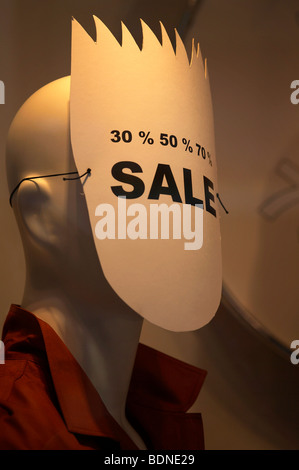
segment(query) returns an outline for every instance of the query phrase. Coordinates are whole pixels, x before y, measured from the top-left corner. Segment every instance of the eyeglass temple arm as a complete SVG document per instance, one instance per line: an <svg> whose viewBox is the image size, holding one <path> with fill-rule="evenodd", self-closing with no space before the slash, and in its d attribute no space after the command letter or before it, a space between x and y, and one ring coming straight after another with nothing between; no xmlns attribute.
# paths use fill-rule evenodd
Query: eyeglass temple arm
<svg viewBox="0 0 299 470"><path fill-rule="evenodd" d="M11 208L12 206L12 200L13 196L20 186L24 181L39 179L43 178L47 178L63 176L70 175L78 174L77 170L74 172L62 173L58 174L46 175L41 176L27 177L21 180L11 193L9 201ZM64 181L69 180L75 180L80 179L86 175L92 174L91 173L91 169L88 169L84 174L75 178L63 178Z"/></svg>

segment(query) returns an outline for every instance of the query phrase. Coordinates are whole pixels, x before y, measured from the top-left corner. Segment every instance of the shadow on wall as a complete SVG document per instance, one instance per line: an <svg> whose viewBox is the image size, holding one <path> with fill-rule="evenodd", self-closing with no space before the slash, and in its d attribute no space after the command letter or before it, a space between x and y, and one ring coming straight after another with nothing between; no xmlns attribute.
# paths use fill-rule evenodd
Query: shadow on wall
<svg viewBox="0 0 299 470"><path fill-rule="evenodd" d="M208 384L209 392L246 426L265 440L269 441L277 449L299 449L299 411L298 402L299 380L299 367L292 364L289 358L279 354L257 333L249 326L244 326L241 321L232 315L225 306L222 304L215 318L204 330L193 333L198 337L208 359ZM244 442L244 448L248 448L248 443ZM234 430L228 430L228 433L234 434Z"/></svg>
<svg viewBox="0 0 299 470"><path fill-rule="evenodd" d="M268 174L264 190L264 199L258 209L260 215L259 230L259 240L258 251L256 255L256 275L251 284L251 294L260 310L264 312L264 318L284 344L288 347L294 339L299 339L298 316L299 294L298 286L299 264L299 166L298 137L287 141L286 149L282 151L272 171Z"/></svg>

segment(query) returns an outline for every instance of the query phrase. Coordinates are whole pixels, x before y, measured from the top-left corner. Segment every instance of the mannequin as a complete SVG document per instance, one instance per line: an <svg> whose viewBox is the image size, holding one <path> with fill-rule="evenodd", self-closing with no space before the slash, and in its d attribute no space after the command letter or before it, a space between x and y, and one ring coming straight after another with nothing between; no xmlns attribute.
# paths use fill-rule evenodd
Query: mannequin
<svg viewBox="0 0 299 470"><path fill-rule="evenodd" d="M63 181L62 177L24 181L13 197L12 204L22 239L26 262L26 283L21 306L49 324L59 336L83 369L100 395L108 411L141 450L146 446L125 417L125 405L141 331L143 319L126 305L114 292L104 278L94 245L83 189L84 181ZM7 149L7 172L10 192L24 177L76 171L71 149L69 131L69 105L70 77L65 77L50 84L36 92L22 107L14 120L9 133Z"/></svg>
<svg viewBox="0 0 299 470"><path fill-rule="evenodd" d="M74 173L78 176L71 148L69 107L70 77L64 77L43 87L28 99L18 112L10 128L7 145L7 173L12 205L23 243L26 265L26 282L21 306L12 306L4 326L3 337L7 342L10 365L0 370L0 413L0 430L6 426L5 434L0 432L0 448L32 448L93 449L106 449L113 442L122 449L204 449L201 415L186 412L194 403L205 378L206 372L139 344L143 318L129 307L114 291L105 279L94 242L84 191L84 185L87 177L64 180L60 174Z"/></svg>

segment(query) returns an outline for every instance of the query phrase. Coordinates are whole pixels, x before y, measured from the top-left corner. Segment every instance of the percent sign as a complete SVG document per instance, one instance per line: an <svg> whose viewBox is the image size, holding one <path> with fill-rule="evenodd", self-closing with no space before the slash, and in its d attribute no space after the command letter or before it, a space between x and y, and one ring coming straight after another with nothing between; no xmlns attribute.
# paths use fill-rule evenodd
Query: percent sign
<svg viewBox="0 0 299 470"><path fill-rule="evenodd" d="M182 142L185 146L185 150L186 152L189 151L191 153L193 153L193 149L191 145L190 144L190 140L186 141L188 140L185 138L184 139L183 137Z"/></svg>
<svg viewBox="0 0 299 470"><path fill-rule="evenodd" d="M150 136L150 131L146 133L144 131L140 131L139 134L139 136L143 139L143 144L147 143L146 142L150 145L153 145L154 143L154 139L148 136Z"/></svg>

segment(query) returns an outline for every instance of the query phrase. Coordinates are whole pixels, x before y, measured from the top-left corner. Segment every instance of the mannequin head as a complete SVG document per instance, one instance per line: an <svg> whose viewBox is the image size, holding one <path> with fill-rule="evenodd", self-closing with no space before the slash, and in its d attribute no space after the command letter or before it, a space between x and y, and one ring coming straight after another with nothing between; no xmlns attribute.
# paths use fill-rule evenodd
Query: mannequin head
<svg viewBox="0 0 299 470"><path fill-rule="evenodd" d="M26 288L33 296L59 289L67 296L78 296L83 303L85 299L99 303L99 295L106 298L106 302L115 303L115 295L103 277L94 244L83 190L84 180L64 181L62 177L53 177L23 182L13 196L12 205L21 235L25 253L27 274L26 279ZM7 145L7 172L10 193L22 179L33 176L72 172L76 170L71 148L69 125L69 107L70 77L65 77L44 87L31 96L20 109L12 123L9 133Z"/></svg>

